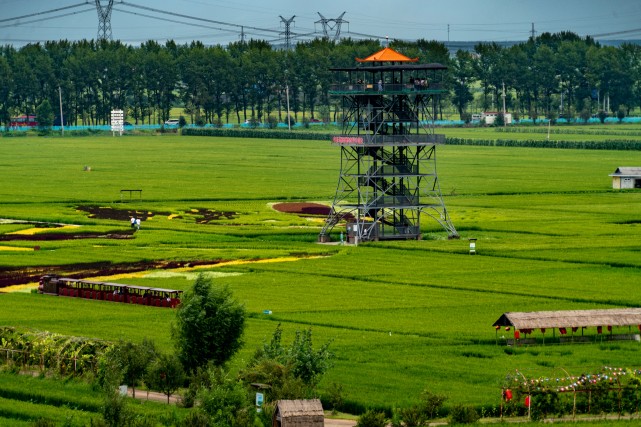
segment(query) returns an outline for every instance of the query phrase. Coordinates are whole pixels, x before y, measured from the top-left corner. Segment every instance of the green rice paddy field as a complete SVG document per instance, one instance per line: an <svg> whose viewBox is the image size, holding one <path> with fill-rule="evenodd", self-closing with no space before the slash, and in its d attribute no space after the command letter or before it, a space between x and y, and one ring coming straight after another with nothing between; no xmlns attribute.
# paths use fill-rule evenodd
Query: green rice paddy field
<svg viewBox="0 0 641 427"><path fill-rule="evenodd" d="M123 263L158 260L237 261L195 271L151 271L118 281L149 286L188 289L198 271L210 273L215 283L228 284L249 313L243 350L232 361L231 368L240 369L251 354L282 323L285 341L291 340L295 330L311 327L317 346L330 339L336 362L320 384L321 394L333 383L342 384L345 399L362 407L404 406L417 400L423 388L448 396L448 405L498 406L503 378L516 369L532 375L557 375L561 368L573 375L597 371L604 366L641 368L641 343L621 341L609 342L590 330L591 344L557 344L548 330L545 345L513 348L503 345L512 332L496 332L492 324L503 312L633 307L641 307L641 192L612 190L610 174L619 166L641 166L641 152L448 146L438 148L438 172L446 206L462 239L453 241L430 217L423 220L425 240L369 243L355 247L315 243L323 219L278 212L271 207L274 202L331 202L338 177L339 149L328 142L164 136L0 138L0 218L73 224L79 227L43 230L70 233L99 232L104 234L130 230L128 219L104 219L89 216L87 207L146 212L141 230L130 239L15 240L0 242L0 268L70 265L98 262ZM30 327L64 334L138 341L151 337L164 352L172 349L168 330L174 314L171 310L12 292L0 295L0 325ZM142 200L120 203L120 189L142 189ZM30 224L2 223L0 235L32 228ZM202 220L204 210L228 213L208 222ZM477 238L477 255L470 256L468 238Z"/></svg>

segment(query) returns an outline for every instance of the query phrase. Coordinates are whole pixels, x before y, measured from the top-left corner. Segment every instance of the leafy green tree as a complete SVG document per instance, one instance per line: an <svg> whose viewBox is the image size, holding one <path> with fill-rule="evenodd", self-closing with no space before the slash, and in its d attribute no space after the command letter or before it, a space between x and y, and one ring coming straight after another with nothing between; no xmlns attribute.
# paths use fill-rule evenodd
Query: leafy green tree
<svg viewBox="0 0 641 427"><path fill-rule="evenodd" d="M175 355L161 354L154 362L147 371L145 375L145 382L150 389L160 391L167 396L167 403L169 403L170 398L185 382L186 376L180 361Z"/></svg>
<svg viewBox="0 0 641 427"><path fill-rule="evenodd" d="M420 399L420 406L425 413L428 419L433 419L437 417L439 412L447 398L446 396L433 393L426 388L421 394Z"/></svg>
<svg viewBox="0 0 641 427"><path fill-rule="evenodd" d="M480 81L483 92L482 106L485 111L490 107L495 106L492 102L489 96L492 92L497 93L498 88L502 81L502 76L498 73L497 69L500 58L502 47L493 42L491 43L479 43L474 47L477 57L474 63L475 77ZM499 99L495 96L494 103Z"/></svg>
<svg viewBox="0 0 641 427"><path fill-rule="evenodd" d="M14 84L11 68L8 61L5 57L0 56L0 124L4 124L7 131L10 121L10 115L9 110L11 106L11 94L13 90Z"/></svg>
<svg viewBox="0 0 641 427"><path fill-rule="evenodd" d="M157 352L154 343L144 338L142 344L138 344L122 341L116 344L115 355L123 369L123 375L125 383L132 388L132 394L135 399L135 388L140 383L149 367L157 357Z"/></svg>
<svg viewBox="0 0 641 427"><path fill-rule="evenodd" d="M222 368L215 367L210 371L211 379L211 383L210 387L202 389L199 394L200 409L210 416L214 425L219 426L253 426L256 411L254 407L253 402L247 389L236 379L230 377Z"/></svg>
<svg viewBox="0 0 641 427"><path fill-rule="evenodd" d="M38 122L38 128L43 131L50 130L53 125L54 119L54 115L52 107L49 101L45 99L36 109L36 114Z"/></svg>
<svg viewBox="0 0 641 427"><path fill-rule="evenodd" d="M321 377L332 365L331 360L334 354L329 351L331 340L322 345L320 349L313 350L312 333L311 328L303 331L296 331L294 339L291 345L287 348L282 346L282 329L279 323L271 339L270 343L263 344L263 347L256 352L250 365L254 362L266 359L270 359L278 361L287 366L291 366L293 375L301 380L306 384L314 386L319 382Z"/></svg>
<svg viewBox="0 0 641 427"><path fill-rule="evenodd" d="M118 427L127 425L131 418L131 413L124 396L120 395L119 386L122 382L124 375L124 370L120 362L118 355L118 347L114 345L108 348L106 352L98 359L97 374L96 378L97 384L104 393L104 401L102 414L105 422L109 427Z"/></svg>
<svg viewBox="0 0 641 427"><path fill-rule="evenodd" d="M330 368L333 355L328 348L331 342L327 342L317 350L313 349L311 328L305 331L297 331L293 341L289 347L283 347L282 342L282 328L278 325L269 343L264 343L262 347L257 350L247 367L240 375L245 383L263 383L271 385L268 393L269 401L274 401L280 399L296 399L312 397L316 386L325 372Z"/></svg>
<svg viewBox="0 0 641 427"><path fill-rule="evenodd" d="M222 365L234 355L242 345L242 335L244 330L246 313L243 305L233 298L232 293L227 286L213 286L211 279L201 274L197 278L191 290L186 292L176 312L176 318L171 330L178 356L186 371L193 372L199 367L204 366L211 362L217 366Z"/></svg>
<svg viewBox="0 0 641 427"><path fill-rule="evenodd" d="M453 102L457 109L459 114L462 118L468 104L473 100L473 96L470 90L470 84L474 81L473 70L473 60L471 54L467 51L457 51L453 66L452 74L453 86Z"/></svg>

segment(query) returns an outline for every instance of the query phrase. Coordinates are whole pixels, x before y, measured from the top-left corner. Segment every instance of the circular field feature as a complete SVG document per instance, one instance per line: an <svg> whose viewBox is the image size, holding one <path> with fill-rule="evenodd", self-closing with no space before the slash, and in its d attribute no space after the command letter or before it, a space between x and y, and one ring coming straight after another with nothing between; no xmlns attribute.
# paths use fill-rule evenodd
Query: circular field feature
<svg viewBox="0 0 641 427"><path fill-rule="evenodd" d="M274 209L280 212L286 213L290 213L305 216L311 215L320 216L325 216L329 215L331 208L330 206L320 204L316 203L302 202L292 202L290 203L278 203L273 205Z"/></svg>

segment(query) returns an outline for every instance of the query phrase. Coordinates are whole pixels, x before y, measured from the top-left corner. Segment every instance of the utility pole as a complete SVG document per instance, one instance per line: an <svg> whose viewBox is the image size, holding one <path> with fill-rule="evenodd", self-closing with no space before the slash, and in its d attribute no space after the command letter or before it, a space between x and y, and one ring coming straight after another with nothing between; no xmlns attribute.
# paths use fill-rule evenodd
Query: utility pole
<svg viewBox="0 0 641 427"><path fill-rule="evenodd" d="M506 126L507 121L506 116L506 98L505 85L503 81L502 85L502 89L503 109L503 122L505 128Z"/></svg>
<svg viewBox="0 0 641 427"><path fill-rule="evenodd" d="M62 102L61 89L60 85L58 88L59 96L59 101L60 119L60 123L62 136L64 136L64 120Z"/></svg>
<svg viewBox="0 0 641 427"><path fill-rule="evenodd" d="M108 0L107 4L102 6L103 0L95 0L96 7L98 15L99 21L97 40L112 40L111 17L112 10L113 4L113 0Z"/></svg>
<svg viewBox="0 0 641 427"><path fill-rule="evenodd" d="M283 18L285 17L280 16L281 20L285 25L285 33L284 31L285 39L285 43L286 49L288 52L291 48L291 36L290 27L295 17L295 15L288 19Z"/></svg>

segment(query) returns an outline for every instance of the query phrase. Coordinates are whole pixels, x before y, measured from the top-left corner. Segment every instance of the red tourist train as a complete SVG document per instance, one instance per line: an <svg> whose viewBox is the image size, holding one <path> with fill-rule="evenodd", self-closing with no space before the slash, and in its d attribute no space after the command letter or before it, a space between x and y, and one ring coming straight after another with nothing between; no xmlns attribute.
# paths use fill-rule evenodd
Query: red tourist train
<svg viewBox="0 0 641 427"><path fill-rule="evenodd" d="M174 308L179 304L183 291L159 288L153 288L106 282L90 281L80 279L64 278L53 275L46 275L41 277L38 289L39 293L43 294L63 296L125 303Z"/></svg>
<svg viewBox="0 0 641 427"><path fill-rule="evenodd" d="M17 117L12 117L10 120L10 127L14 128L29 127L34 127L38 126L37 119L35 115L24 115Z"/></svg>

